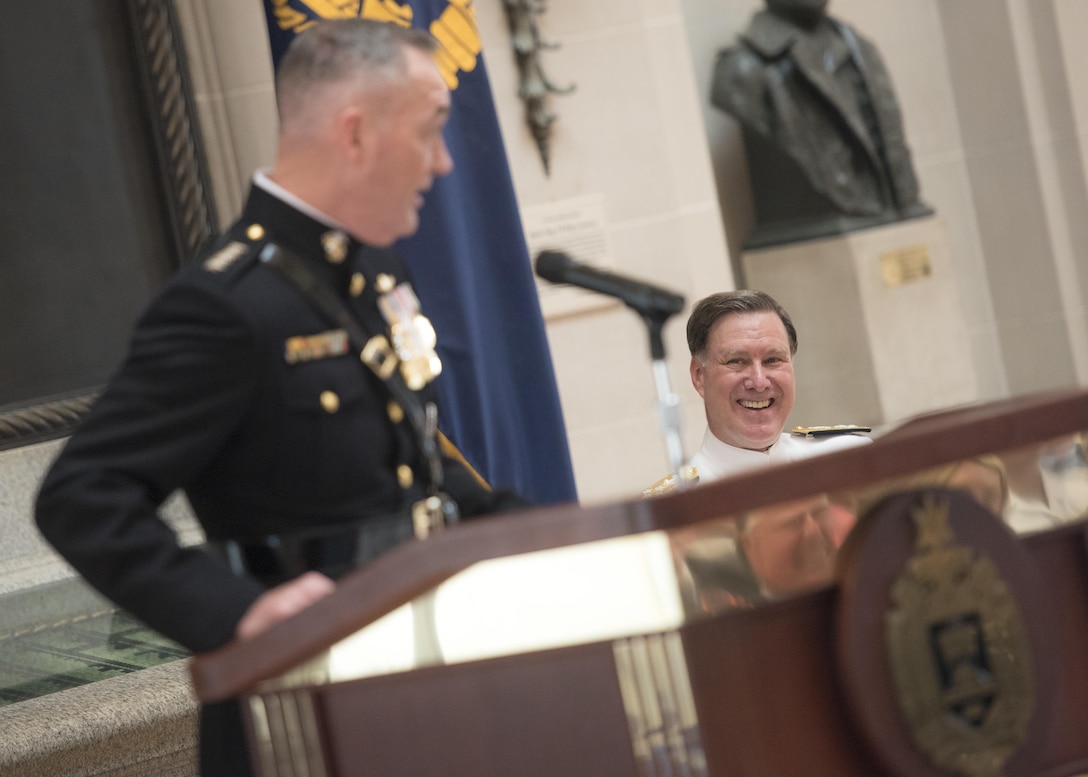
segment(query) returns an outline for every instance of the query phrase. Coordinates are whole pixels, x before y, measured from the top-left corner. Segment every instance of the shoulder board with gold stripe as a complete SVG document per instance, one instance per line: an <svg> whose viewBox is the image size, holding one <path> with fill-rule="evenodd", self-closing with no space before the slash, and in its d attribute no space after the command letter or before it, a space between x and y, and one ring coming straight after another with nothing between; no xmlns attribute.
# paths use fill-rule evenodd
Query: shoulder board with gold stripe
<svg viewBox="0 0 1088 777"><path fill-rule="evenodd" d="M203 263L204 267L210 272L224 272L252 248L249 244L239 241L232 241L209 256Z"/></svg>
<svg viewBox="0 0 1088 777"><path fill-rule="evenodd" d="M677 486L677 478L675 474L669 474L642 491L642 497L649 497L659 496L676 490ZM699 479L698 470L694 467L688 467L682 473L686 482L690 485L696 484Z"/></svg>
<svg viewBox="0 0 1088 777"><path fill-rule="evenodd" d="M248 255L255 257L260 246L265 240L267 233L262 225L253 222L244 230L244 239L233 239L203 260L203 267L208 271L214 273L223 273L235 265L239 260Z"/></svg>
<svg viewBox="0 0 1088 777"><path fill-rule="evenodd" d="M798 436L804 436L813 437L860 433L868 433L872 431L872 427L855 425L836 425L832 426L796 426L791 430L791 434Z"/></svg>

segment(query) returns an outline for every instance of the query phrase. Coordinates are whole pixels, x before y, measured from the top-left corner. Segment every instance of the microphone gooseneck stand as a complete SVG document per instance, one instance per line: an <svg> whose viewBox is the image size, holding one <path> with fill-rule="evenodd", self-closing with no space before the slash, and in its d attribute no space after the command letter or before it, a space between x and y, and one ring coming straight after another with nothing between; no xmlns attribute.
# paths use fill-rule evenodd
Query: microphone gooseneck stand
<svg viewBox="0 0 1088 777"><path fill-rule="evenodd" d="M578 262L561 251L545 250L536 256L536 274L551 283L568 284L616 298L640 315L649 330L651 359L658 396L658 417L660 429L666 445L670 469L675 479L677 489L684 489L688 482L682 471L684 460L681 430L681 416L678 397L670 388L662 332L664 322L684 308L684 298L670 291Z"/></svg>
<svg viewBox="0 0 1088 777"><path fill-rule="evenodd" d="M652 365L658 397L658 422L665 444L671 472L673 473L678 491L686 488L688 482L682 471L684 456L681 432L681 415L678 395L671 389L666 362L666 356L662 336L663 325L669 314L657 316L642 312L641 317L646 324L649 332Z"/></svg>

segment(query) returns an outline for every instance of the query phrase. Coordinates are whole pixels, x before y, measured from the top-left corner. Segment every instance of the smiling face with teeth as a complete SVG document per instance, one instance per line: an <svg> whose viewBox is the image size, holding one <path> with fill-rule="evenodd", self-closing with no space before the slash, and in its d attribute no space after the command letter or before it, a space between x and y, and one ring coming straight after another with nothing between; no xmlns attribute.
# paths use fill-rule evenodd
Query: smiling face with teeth
<svg viewBox="0 0 1088 777"><path fill-rule="evenodd" d="M729 314L718 319L710 330L705 353L693 356L690 367L692 383L704 401L709 428L718 439L732 446L755 450L765 450L778 441L794 404L795 388L790 342L785 326L777 314L769 310Z"/></svg>

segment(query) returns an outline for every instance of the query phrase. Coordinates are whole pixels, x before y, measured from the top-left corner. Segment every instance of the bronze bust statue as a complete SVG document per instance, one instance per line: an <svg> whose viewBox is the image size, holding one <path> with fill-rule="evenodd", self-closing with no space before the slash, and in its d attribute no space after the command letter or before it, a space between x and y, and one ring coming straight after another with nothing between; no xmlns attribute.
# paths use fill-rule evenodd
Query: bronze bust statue
<svg viewBox="0 0 1088 777"><path fill-rule="evenodd" d="M735 44L719 52L714 69L710 101L739 121L742 126L756 209L756 226L746 246L760 247L840 233L933 213L922 203L891 80L875 47L844 23L826 15L827 0L766 0L767 9L757 13Z"/></svg>

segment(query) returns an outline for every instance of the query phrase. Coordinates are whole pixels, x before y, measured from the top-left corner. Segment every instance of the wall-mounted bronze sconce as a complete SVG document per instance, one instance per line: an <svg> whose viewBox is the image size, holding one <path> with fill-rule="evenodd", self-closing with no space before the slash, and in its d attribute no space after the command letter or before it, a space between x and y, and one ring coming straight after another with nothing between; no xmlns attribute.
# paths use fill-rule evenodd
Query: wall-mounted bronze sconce
<svg viewBox="0 0 1088 777"><path fill-rule="evenodd" d="M551 126L557 117L548 110L547 99L550 94L568 94L574 90L574 85L559 88L553 84L544 72L539 57L541 50L556 49L557 45L544 43L541 39L536 18L547 9L544 0L502 0L505 10L519 73L519 96L525 105L526 119L540 154L545 172L550 175L550 144Z"/></svg>

